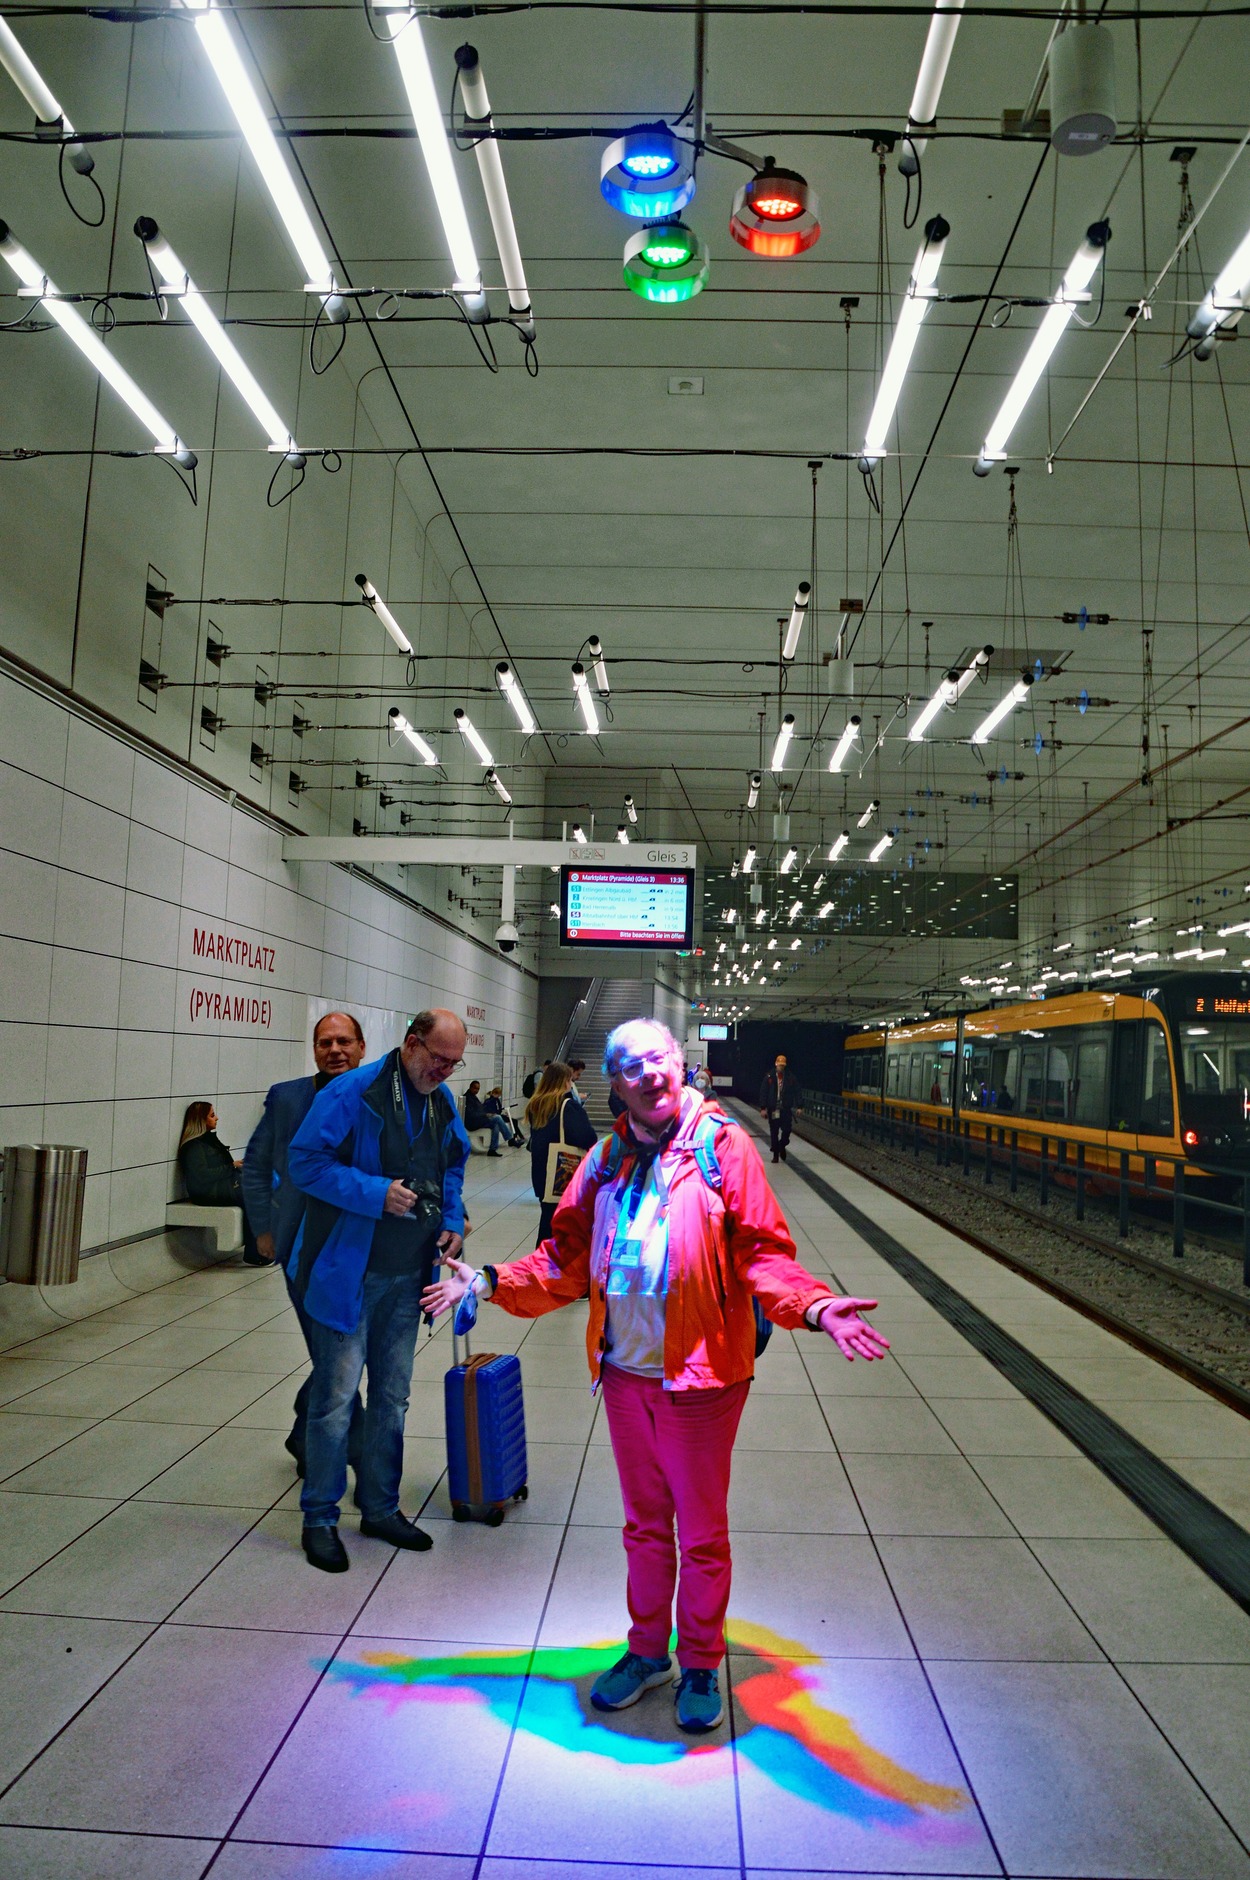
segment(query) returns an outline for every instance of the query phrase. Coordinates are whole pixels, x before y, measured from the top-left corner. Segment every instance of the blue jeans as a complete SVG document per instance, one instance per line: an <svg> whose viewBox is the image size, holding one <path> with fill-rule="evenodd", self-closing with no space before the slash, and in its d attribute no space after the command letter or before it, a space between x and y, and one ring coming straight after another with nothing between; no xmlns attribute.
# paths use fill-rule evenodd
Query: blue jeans
<svg viewBox="0 0 1250 1880"><path fill-rule="evenodd" d="M287 1446L303 1466L306 1454L308 1405L313 1385L313 1376L310 1372L299 1386L293 1405L294 1419ZM352 1403L348 1441L348 1460L353 1469L358 1469L363 1440L364 1407L358 1389ZM284 1270L289 1299L297 1318L311 1358L313 1354L313 1322L309 1317L287 1274Z"/></svg>
<svg viewBox="0 0 1250 1880"><path fill-rule="evenodd" d="M348 1438L354 1402L363 1371L369 1374L361 1455L357 1470L357 1496L363 1518L378 1521L398 1510L403 1458L404 1424L408 1404L415 1347L421 1321L421 1275L394 1276L366 1274L360 1320L353 1334L335 1332L314 1319L306 1318L313 1368L308 1405L304 1481L300 1500L305 1527L336 1526L347 1483Z"/></svg>

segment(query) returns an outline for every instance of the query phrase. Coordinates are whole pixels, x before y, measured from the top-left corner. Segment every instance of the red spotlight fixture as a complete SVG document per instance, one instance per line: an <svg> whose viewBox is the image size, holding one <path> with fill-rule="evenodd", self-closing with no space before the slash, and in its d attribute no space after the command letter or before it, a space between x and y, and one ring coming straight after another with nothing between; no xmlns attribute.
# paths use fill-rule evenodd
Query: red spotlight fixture
<svg viewBox="0 0 1250 1880"><path fill-rule="evenodd" d="M813 246L820 237L819 204L816 193L799 173L777 166L772 157L766 157L762 168L735 196L730 225L732 237L752 253L768 258L789 258Z"/></svg>

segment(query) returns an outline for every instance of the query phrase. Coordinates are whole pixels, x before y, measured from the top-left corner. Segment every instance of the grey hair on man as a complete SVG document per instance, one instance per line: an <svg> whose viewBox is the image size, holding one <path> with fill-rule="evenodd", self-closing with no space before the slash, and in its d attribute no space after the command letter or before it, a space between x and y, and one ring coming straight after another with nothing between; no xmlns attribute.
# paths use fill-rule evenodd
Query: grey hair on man
<svg viewBox="0 0 1250 1880"><path fill-rule="evenodd" d="M669 1053L682 1057L682 1049L669 1029L657 1019L641 1015L619 1024L609 1035L605 1044L602 1068L604 1075L610 1079L617 1075L624 1059L632 1054L627 1042L627 1035L643 1029L655 1035Z"/></svg>

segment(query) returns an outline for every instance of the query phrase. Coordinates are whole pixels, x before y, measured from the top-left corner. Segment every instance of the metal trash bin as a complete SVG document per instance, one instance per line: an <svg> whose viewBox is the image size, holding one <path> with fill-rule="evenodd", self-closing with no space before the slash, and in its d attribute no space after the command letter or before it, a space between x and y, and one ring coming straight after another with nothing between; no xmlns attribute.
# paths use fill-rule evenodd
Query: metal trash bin
<svg viewBox="0 0 1250 1880"><path fill-rule="evenodd" d="M0 1217L0 1268L10 1282L34 1285L58 1285L76 1281L78 1273L88 1151L83 1147L49 1144L16 1144L4 1149L4 1199Z"/></svg>

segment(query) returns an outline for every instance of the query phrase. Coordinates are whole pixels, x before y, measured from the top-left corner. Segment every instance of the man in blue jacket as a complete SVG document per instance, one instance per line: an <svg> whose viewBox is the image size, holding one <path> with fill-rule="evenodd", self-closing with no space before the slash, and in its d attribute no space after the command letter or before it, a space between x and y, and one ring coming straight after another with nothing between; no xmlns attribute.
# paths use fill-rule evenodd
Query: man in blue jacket
<svg viewBox="0 0 1250 1880"><path fill-rule="evenodd" d="M464 1238L463 1177L470 1144L454 1101L443 1086L462 1061L467 1036L461 1019L438 1007L415 1016L399 1048L332 1081L318 1095L289 1145L289 1177L307 1200L287 1263L288 1278L304 1312L313 1364L308 1405L302 1543L310 1564L333 1573L351 1565L338 1533L339 1504L345 1491L351 1404L366 1370L368 1386L357 1488L361 1532L418 1552L431 1547L431 1538L399 1510L404 1428L423 1293L442 1252L458 1256Z"/></svg>
<svg viewBox="0 0 1250 1880"><path fill-rule="evenodd" d="M247 1144L240 1176L244 1203L260 1256L285 1266L303 1214L306 1199L288 1179L289 1143L309 1111L316 1093L334 1078L361 1065L365 1051L364 1033L353 1014L333 1012L322 1015L313 1029L312 1043L316 1074L273 1085L267 1093L261 1119ZM284 1444L294 1459L299 1476L304 1474L305 1428L310 1380L305 1378L295 1398L293 1427ZM350 1459L355 1467L362 1434L363 1407L357 1395L349 1441ZM307 1343L308 1333L301 1302L291 1290L288 1279L288 1290Z"/></svg>

